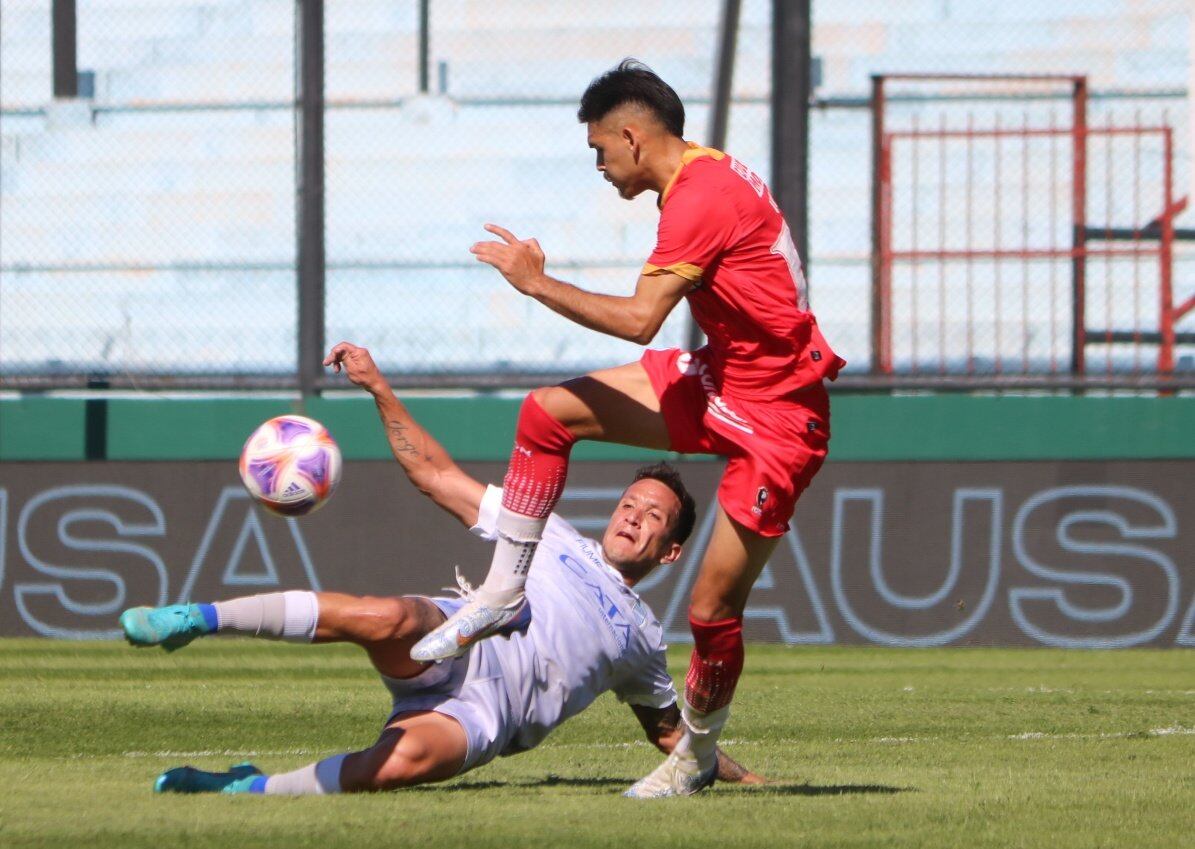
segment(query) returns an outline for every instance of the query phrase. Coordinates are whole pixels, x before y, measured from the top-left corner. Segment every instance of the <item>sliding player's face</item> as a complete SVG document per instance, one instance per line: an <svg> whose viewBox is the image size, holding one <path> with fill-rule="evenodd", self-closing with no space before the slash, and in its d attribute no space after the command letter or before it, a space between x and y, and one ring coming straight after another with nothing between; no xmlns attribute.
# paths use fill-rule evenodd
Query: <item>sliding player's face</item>
<svg viewBox="0 0 1195 849"><path fill-rule="evenodd" d="M616 188L622 199L631 200L648 188L637 160L634 130L625 125L625 109L615 109L600 121L588 123L588 146L596 152L596 169Z"/></svg>
<svg viewBox="0 0 1195 849"><path fill-rule="evenodd" d="M626 489L612 516L602 540L602 548L607 562L629 577L640 578L657 565L674 561L680 554L681 546L670 539L679 517L681 507L680 500L672 490L661 482L650 478L645 478L634 483Z"/></svg>

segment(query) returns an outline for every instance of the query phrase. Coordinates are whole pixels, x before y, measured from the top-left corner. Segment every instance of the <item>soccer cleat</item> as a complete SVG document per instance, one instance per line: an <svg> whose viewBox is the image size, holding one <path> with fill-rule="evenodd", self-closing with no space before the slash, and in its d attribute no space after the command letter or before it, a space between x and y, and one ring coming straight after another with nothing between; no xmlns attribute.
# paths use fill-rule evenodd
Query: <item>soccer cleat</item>
<svg viewBox="0 0 1195 849"><path fill-rule="evenodd" d="M142 607L131 608L122 613L119 620L128 642L137 647L160 645L167 651L173 651L186 645L198 637L212 632L197 604L186 605L172 605L158 608Z"/></svg>
<svg viewBox="0 0 1195 849"><path fill-rule="evenodd" d="M446 621L423 637L411 650L410 657L415 661L426 662L446 660L463 655L476 643L493 636L509 636L512 630L525 630L530 621L529 609L523 596L508 606L490 607L477 598L476 591L457 570L457 588L450 588L465 602Z"/></svg>
<svg viewBox="0 0 1195 849"><path fill-rule="evenodd" d="M695 758L681 756L673 751L664 762L651 773L630 787L623 795L629 798L644 799L665 798L692 795L712 785L715 781L717 770L717 761L706 770L701 770Z"/></svg>
<svg viewBox="0 0 1195 849"><path fill-rule="evenodd" d="M159 793L171 792L180 793L222 793L231 794L252 792L253 784L264 775L258 768L249 763L243 763L231 767L228 772L210 772L186 766L171 769L160 775L154 783L154 792Z"/></svg>

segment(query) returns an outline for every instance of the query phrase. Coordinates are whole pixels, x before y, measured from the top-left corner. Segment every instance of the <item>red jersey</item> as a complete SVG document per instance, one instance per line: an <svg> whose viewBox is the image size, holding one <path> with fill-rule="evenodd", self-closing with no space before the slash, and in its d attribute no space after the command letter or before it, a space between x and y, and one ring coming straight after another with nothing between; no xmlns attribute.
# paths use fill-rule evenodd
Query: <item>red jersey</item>
<svg viewBox="0 0 1195 849"><path fill-rule="evenodd" d="M661 211L656 247L644 268L644 274L674 273L694 282L686 296L694 317L708 338L710 367L721 391L732 397L764 401L780 398L827 378L833 379L846 363L829 348L808 308L805 281L791 233L763 180L728 154L690 144L681 165L659 197Z"/></svg>

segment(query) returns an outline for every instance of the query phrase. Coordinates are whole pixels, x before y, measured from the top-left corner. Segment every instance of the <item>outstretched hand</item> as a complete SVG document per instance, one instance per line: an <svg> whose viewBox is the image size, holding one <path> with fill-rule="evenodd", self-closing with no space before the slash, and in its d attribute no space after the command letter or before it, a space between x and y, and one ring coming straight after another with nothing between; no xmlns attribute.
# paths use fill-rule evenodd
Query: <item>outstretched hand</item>
<svg viewBox="0 0 1195 849"><path fill-rule="evenodd" d="M768 783L767 779L743 766L731 758L720 748L720 747L717 749L718 765L717 780L724 783L737 783L751 785L763 785Z"/></svg>
<svg viewBox="0 0 1195 849"><path fill-rule="evenodd" d="M499 237L502 241L485 241L476 243L469 249L479 260L496 268L514 288L524 294L534 296L544 276L545 257L537 239L518 240L509 230L494 224L486 224L484 229Z"/></svg>
<svg viewBox="0 0 1195 849"><path fill-rule="evenodd" d="M371 391L384 384L384 380L368 349L346 342L341 342L333 347L323 362L323 366L331 366L335 373L340 373L343 368L349 380L356 385Z"/></svg>

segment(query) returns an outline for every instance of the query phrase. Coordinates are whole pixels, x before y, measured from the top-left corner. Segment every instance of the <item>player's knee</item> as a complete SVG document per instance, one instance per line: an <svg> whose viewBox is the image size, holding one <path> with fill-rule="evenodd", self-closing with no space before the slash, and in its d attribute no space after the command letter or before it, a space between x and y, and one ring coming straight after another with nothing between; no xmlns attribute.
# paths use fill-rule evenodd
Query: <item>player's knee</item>
<svg viewBox="0 0 1195 849"><path fill-rule="evenodd" d="M536 402L548 412L552 412L551 407L556 406L556 401L554 397L561 388L557 386L550 386L548 387L540 387L533 390L527 396Z"/></svg>
<svg viewBox="0 0 1195 849"><path fill-rule="evenodd" d="M575 428L579 423L576 397L566 389L560 386L539 387L529 393L524 402L533 401L552 419L559 423L571 435L565 439L574 439L577 435ZM527 418L521 411L520 422Z"/></svg>
<svg viewBox="0 0 1195 849"><path fill-rule="evenodd" d="M741 617L742 612L734 602L714 593L702 593L695 590L689 612L690 618L698 622L711 623Z"/></svg>
<svg viewBox="0 0 1195 849"><path fill-rule="evenodd" d="M375 790L389 790L418 784L427 780L435 765L429 748L418 739L409 734L405 734L384 759L378 763L374 778Z"/></svg>
<svg viewBox="0 0 1195 849"><path fill-rule="evenodd" d="M366 642L381 642L403 638L412 635L418 626L416 614L409 599L389 597L366 597L361 599L361 606L356 618L360 637Z"/></svg>

